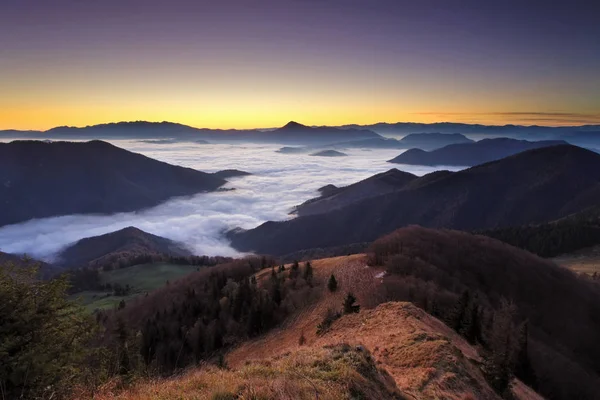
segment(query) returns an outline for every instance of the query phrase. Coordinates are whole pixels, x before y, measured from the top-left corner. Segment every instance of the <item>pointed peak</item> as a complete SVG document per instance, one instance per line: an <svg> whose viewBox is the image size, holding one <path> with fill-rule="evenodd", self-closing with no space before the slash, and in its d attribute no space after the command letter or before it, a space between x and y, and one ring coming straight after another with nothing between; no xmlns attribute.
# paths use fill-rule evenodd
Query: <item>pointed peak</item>
<svg viewBox="0 0 600 400"><path fill-rule="evenodd" d="M289 122L280 129L297 129L306 128L306 126L294 121L291 121Z"/></svg>

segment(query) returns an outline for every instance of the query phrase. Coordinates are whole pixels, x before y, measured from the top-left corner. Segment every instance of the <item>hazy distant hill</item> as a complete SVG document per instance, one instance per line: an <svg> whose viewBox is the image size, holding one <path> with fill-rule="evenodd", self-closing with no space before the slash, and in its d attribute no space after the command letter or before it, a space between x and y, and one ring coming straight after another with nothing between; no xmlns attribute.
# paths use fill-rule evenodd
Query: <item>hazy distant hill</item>
<svg viewBox="0 0 600 400"><path fill-rule="evenodd" d="M444 227L470 230L536 223L553 220L596 204L600 203L600 155L584 149L569 145L561 145L533 150L458 172L435 173L434 179L427 176L411 181L406 188L395 192L366 199L323 214L306 216L283 222L267 222L252 230L231 232L229 236L235 249L246 251L252 250L261 253L284 254L308 248L336 246L373 240L379 236L400 227L412 224L434 227ZM421 178L427 182L420 183Z"/></svg>
<svg viewBox="0 0 600 400"><path fill-rule="evenodd" d="M364 199L392 192L398 190L417 178L415 175L394 169L392 169L386 172L378 174L348 186L339 188L329 185L320 189L322 196L309 200L298 206L293 211L300 216L325 213Z"/></svg>
<svg viewBox="0 0 600 400"><path fill-rule="evenodd" d="M292 121L280 128L268 130L263 129L229 130L198 128L170 122L157 122L135 121L104 124L82 127L58 127L43 131L18 131L14 130L0 131L0 138L55 139L162 139L160 143L173 143L179 141L202 143L207 140L214 141L249 141L279 143L304 144L327 143L381 137L377 133L364 129L344 129L333 127L310 127Z"/></svg>
<svg viewBox="0 0 600 400"><path fill-rule="evenodd" d="M118 231L98 236L82 239L62 251L58 257L58 264L70 267L79 267L99 265L106 265L120 258L125 258L138 255L157 255L190 256L191 252L178 243L162 237L150 234L134 227L129 227Z"/></svg>
<svg viewBox="0 0 600 400"><path fill-rule="evenodd" d="M534 125L530 126L516 125L511 124L499 126L500 125L494 125L468 124L447 122L425 123L397 122L399 123L380 123L368 125L359 125L353 124L341 126L343 128L361 128L371 130L380 134L403 135L414 133L444 133L448 134L453 133L485 135L496 136L507 136L515 138L519 138L535 140L550 139L561 139L559 136L576 132L600 131L600 125L565 126L561 127L539 126Z"/></svg>
<svg viewBox="0 0 600 400"><path fill-rule="evenodd" d="M485 139L477 142L460 144L449 145L429 152L414 148L403 153L388 162L401 164L420 165L425 165L472 166L500 159L520 152L537 148L566 144L564 141L540 141L534 142L505 138L499 138L495 139Z"/></svg>
<svg viewBox="0 0 600 400"><path fill-rule="evenodd" d="M324 151L320 151L310 154L311 156L328 157L342 157L347 156L347 154L334 150L322 150Z"/></svg>
<svg viewBox="0 0 600 400"><path fill-rule="evenodd" d="M102 141L94 141L82 143L64 142L47 143L36 141L18 141L0 144L0 225L12 224L31 219L70 214L93 213L109 213L138 210L156 205L174 196L192 195L199 192L216 190L227 181L220 177L195 170L172 165L124 150Z"/></svg>
<svg viewBox="0 0 600 400"><path fill-rule="evenodd" d="M418 148L424 150L431 150L440 148L452 144L471 143L475 142L461 134L455 133L451 134L433 133L414 133L406 136L399 141L404 148Z"/></svg>

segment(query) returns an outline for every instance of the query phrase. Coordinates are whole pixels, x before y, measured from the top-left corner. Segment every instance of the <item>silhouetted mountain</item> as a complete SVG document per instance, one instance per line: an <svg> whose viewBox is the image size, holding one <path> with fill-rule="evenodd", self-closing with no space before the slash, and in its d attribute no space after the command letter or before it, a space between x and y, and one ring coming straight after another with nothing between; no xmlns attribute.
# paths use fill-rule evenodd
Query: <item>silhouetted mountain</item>
<svg viewBox="0 0 600 400"><path fill-rule="evenodd" d="M98 236L82 239L62 251L58 256L58 264L69 267L99 266L109 264L119 259L139 255L153 255L190 256L190 252L181 245L171 240L150 234L134 227L129 227L118 231Z"/></svg>
<svg viewBox="0 0 600 400"><path fill-rule="evenodd" d="M334 150L325 150L310 154L311 156L328 157L342 157L347 156L347 154Z"/></svg>
<svg viewBox="0 0 600 400"><path fill-rule="evenodd" d="M283 142L308 143L328 143L345 140L345 141L375 138L380 138L381 136L374 132L363 129L343 129L331 127L310 127L292 121L282 127L266 133L270 137Z"/></svg>
<svg viewBox="0 0 600 400"><path fill-rule="evenodd" d="M322 194L320 197L309 200L296 207L293 212L301 216L326 213L364 199L377 196L399 190L417 178L415 175L394 169L389 170L389 171L375 175L366 179L345 187L338 188L332 185L319 189Z"/></svg>
<svg viewBox="0 0 600 400"><path fill-rule="evenodd" d="M496 136L503 136L533 140L552 139L560 139L561 135L577 132L600 131L600 125L565 126L561 127L539 126L534 125L530 126L514 125L510 124L501 126L494 125L468 124L447 122L425 123L397 122L399 123L380 123L369 125L359 125L353 124L341 126L341 128L369 129L380 134L403 135L414 133L443 133L448 134L458 132L464 134L471 134Z"/></svg>
<svg viewBox="0 0 600 400"><path fill-rule="evenodd" d="M256 251L260 253L283 254L309 248L334 246L369 241L400 227L415 224L431 227L443 227L467 230L486 229L550 221L584 209L600 202L600 155L584 149L569 145L560 145L527 151L507 158L454 173L445 173L432 179L428 176L414 180L405 188L398 191L366 199L323 214L306 216L283 222L267 222L252 230L230 232L229 236L234 247L243 251ZM419 184L419 179L429 179L429 183Z"/></svg>
<svg viewBox="0 0 600 400"><path fill-rule="evenodd" d="M9 143L0 143L0 226L20 222L31 219L70 214L105 213L132 211L154 206L174 196L181 196L216 190L227 181L214 175L157 161L139 154L130 152L101 141L94 141L82 143L64 142L45 143L37 141L17 141Z"/></svg>
<svg viewBox="0 0 600 400"><path fill-rule="evenodd" d="M566 144L564 141L540 141L534 142L505 138L499 138L495 139L485 139L478 142L448 145L439 149L427 152L416 148L408 150L388 162L393 163L415 165L425 165L472 166L500 159L520 152L537 148Z"/></svg>
<svg viewBox="0 0 600 400"><path fill-rule="evenodd" d="M453 144L473 143L474 141L458 133L447 134L437 133L414 133L406 136L399 141L403 148L418 148L424 150L432 150L444 147L445 146Z"/></svg>
<svg viewBox="0 0 600 400"><path fill-rule="evenodd" d="M380 135L365 129L342 129L334 127L309 127L292 121L281 128L269 130L259 129L236 130L232 129L227 130L196 128L180 124L168 122L157 122L135 121L104 124L82 127L58 127L45 131L18 131L14 130L0 131L0 138L55 139L159 139L171 142L200 142L207 140L218 142L223 141L239 141L304 144L325 143L381 137Z"/></svg>
<svg viewBox="0 0 600 400"><path fill-rule="evenodd" d="M251 173L244 171L233 169L229 169L225 170L222 170L212 174L218 177L223 179L227 179L233 177L245 176L252 175Z"/></svg>

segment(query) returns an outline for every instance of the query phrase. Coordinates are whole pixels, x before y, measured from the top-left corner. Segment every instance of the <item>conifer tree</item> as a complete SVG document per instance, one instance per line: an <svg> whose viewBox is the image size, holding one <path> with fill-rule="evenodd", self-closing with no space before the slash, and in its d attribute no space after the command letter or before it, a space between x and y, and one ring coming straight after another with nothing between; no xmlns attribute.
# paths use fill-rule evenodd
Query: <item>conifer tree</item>
<svg viewBox="0 0 600 400"><path fill-rule="evenodd" d="M356 304L355 305L356 299L356 297L350 292L349 292L344 300L343 305L344 314L358 313L360 310L360 306Z"/></svg>
<svg viewBox="0 0 600 400"><path fill-rule="evenodd" d="M309 284L312 282L313 274L313 269L309 260L305 264L304 272L303 273L303 277Z"/></svg>
<svg viewBox="0 0 600 400"><path fill-rule="evenodd" d="M330 292L334 292L337 290L338 284L334 274L331 274L331 275L328 281L328 288Z"/></svg>

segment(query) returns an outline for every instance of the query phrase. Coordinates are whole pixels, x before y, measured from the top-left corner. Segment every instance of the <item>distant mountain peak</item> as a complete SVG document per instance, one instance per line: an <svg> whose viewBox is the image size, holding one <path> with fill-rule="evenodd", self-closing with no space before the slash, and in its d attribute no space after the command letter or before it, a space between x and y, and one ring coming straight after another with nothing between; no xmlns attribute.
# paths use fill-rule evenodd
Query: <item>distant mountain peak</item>
<svg viewBox="0 0 600 400"><path fill-rule="evenodd" d="M307 128L307 126L299 123L295 121L291 121L289 122L280 129L300 129Z"/></svg>

